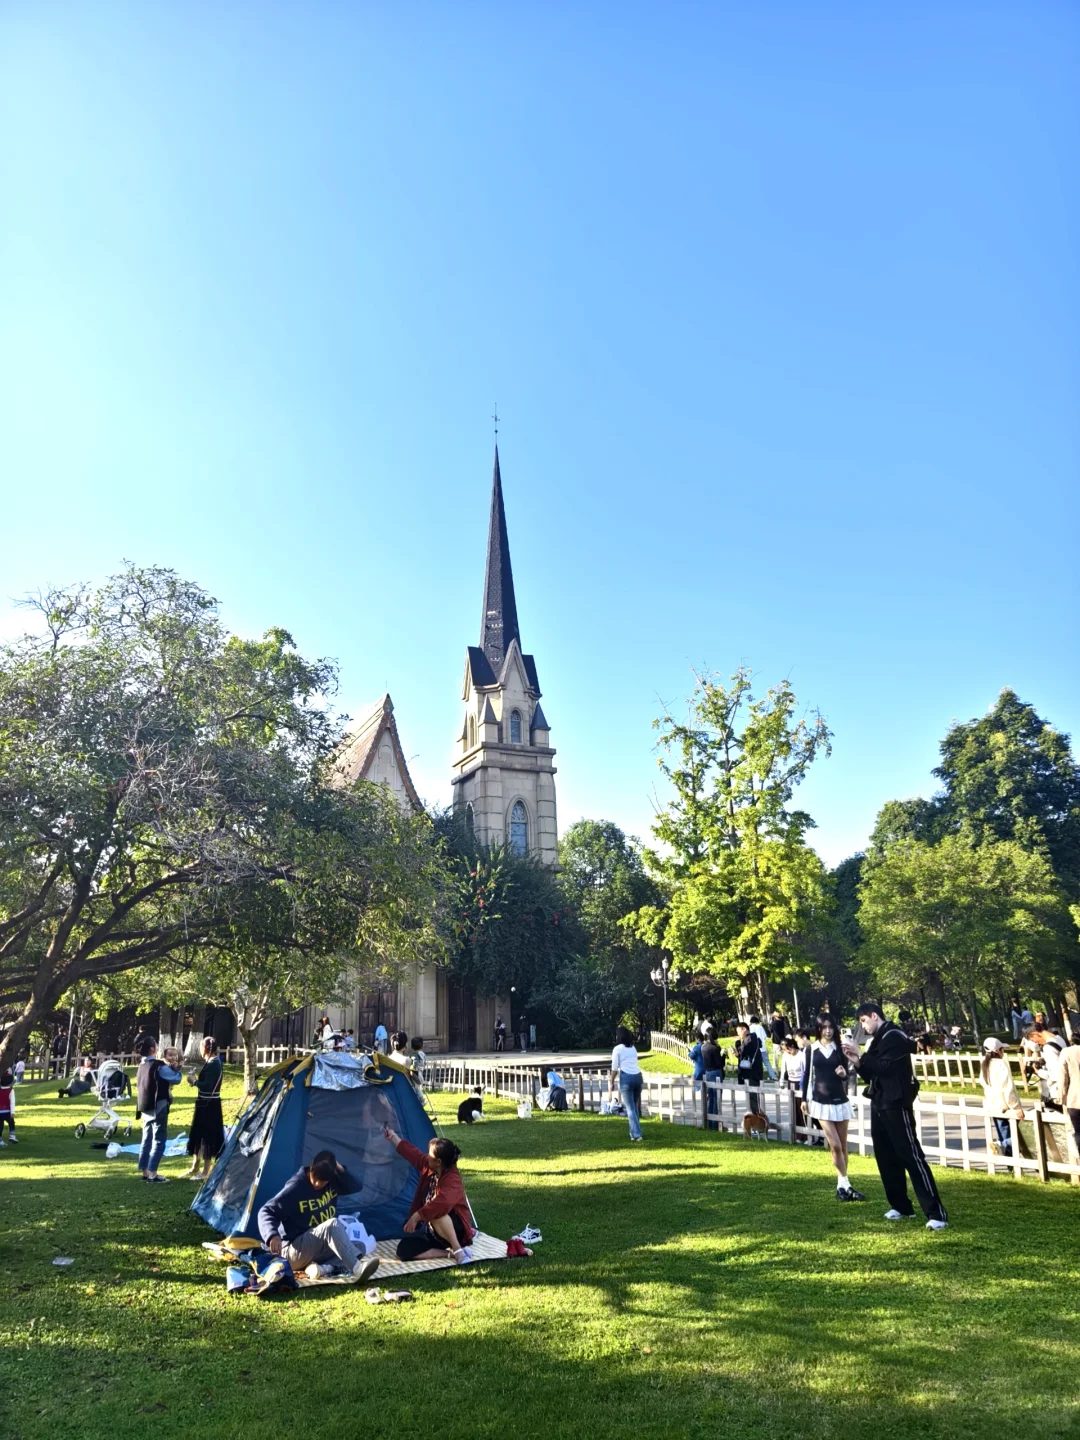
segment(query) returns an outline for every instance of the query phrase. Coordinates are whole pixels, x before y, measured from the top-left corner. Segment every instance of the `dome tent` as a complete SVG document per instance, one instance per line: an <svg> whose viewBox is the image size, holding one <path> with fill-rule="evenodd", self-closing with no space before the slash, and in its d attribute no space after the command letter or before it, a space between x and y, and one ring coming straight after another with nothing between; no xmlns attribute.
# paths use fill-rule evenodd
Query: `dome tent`
<svg viewBox="0 0 1080 1440"><path fill-rule="evenodd" d="M347 1169L364 1181L360 1193L339 1198L339 1210L357 1214L377 1240L400 1235L416 1185L416 1172L383 1137L386 1124L424 1151L436 1132L420 1098L404 1071L382 1057L377 1068L368 1057L342 1053L318 1053L285 1061L268 1073L257 1095L237 1123L211 1173L193 1201L192 1210L222 1234L257 1234L257 1212L301 1166L308 1164L319 1150L330 1149Z"/></svg>

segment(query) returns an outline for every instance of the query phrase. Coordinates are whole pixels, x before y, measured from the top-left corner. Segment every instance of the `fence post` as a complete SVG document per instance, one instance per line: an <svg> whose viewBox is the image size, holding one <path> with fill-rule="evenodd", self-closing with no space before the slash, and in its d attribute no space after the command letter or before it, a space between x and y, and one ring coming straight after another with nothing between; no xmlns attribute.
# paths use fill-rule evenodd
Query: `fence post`
<svg viewBox="0 0 1080 1440"><path fill-rule="evenodd" d="M703 1129L707 1131L709 1127L709 1109L708 1105L709 1083L704 1077L701 1081L701 1125Z"/></svg>
<svg viewBox="0 0 1080 1440"><path fill-rule="evenodd" d="M1034 1126L1035 1156L1038 1168L1038 1175L1041 1182L1047 1183L1049 1179L1045 1134L1043 1128L1043 1114L1041 1102L1033 1108Z"/></svg>

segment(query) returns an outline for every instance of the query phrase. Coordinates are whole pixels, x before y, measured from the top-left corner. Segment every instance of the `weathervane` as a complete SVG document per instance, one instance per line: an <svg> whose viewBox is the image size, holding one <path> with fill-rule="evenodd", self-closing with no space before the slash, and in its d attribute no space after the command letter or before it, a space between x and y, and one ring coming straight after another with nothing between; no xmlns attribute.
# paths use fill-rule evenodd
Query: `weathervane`
<svg viewBox="0 0 1080 1440"><path fill-rule="evenodd" d="M491 418L493 419L495 428L494 432L496 441L498 436L498 427L500 418L497 413L497 401L494 408L495 412Z"/></svg>

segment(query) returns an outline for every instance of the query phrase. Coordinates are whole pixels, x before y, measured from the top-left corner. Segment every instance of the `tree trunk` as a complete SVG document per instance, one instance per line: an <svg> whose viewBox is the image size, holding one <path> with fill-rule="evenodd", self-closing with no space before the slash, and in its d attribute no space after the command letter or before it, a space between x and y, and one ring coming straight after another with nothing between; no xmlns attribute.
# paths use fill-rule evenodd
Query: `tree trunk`
<svg viewBox="0 0 1080 1440"><path fill-rule="evenodd" d="M981 1042L981 1036L979 1026L977 1003L974 991L969 991L969 1000L972 1028L977 1046Z"/></svg>
<svg viewBox="0 0 1080 1440"><path fill-rule="evenodd" d="M241 1034L244 1051L244 1088L246 1094L254 1094L257 1090L257 1028L251 1029L246 1026L238 1025Z"/></svg>

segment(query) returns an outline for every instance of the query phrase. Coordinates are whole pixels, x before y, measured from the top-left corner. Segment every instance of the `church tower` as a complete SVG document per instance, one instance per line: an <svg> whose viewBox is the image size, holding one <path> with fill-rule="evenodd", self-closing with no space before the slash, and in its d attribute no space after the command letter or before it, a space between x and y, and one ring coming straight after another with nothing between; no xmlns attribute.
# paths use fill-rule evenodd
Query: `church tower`
<svg viewBox="0 0 1080 1440"><path fill-rule="evenodd" d="M540 691L534 659L521 648L497 445L495 452L480 644L468 647L463 687L465 715L454 758L454 812L464 815L481 844L503 843L518 853L529 853L551 867L557 863L557 835L554 756L548 723L540 704Z"/></svg>

